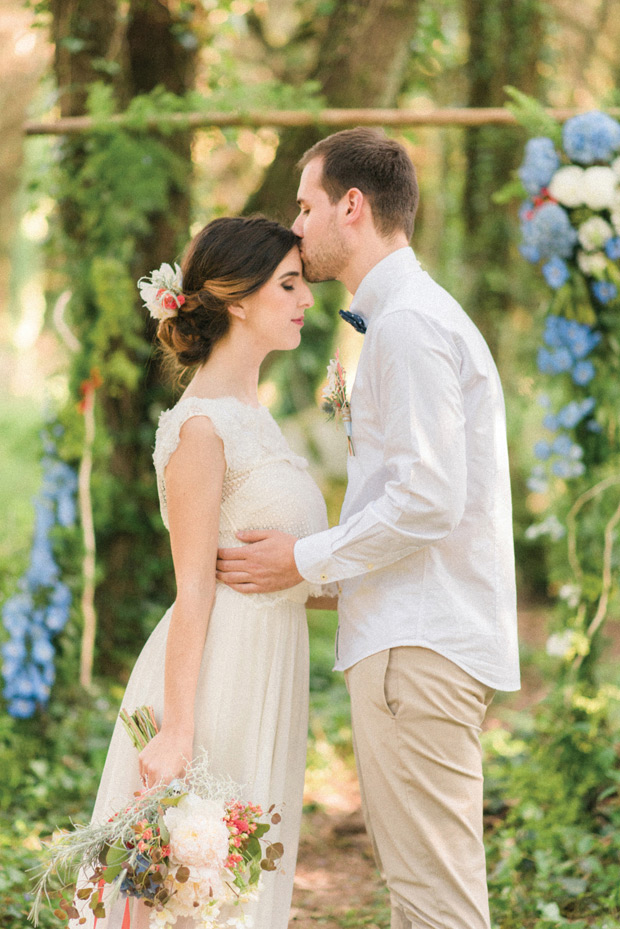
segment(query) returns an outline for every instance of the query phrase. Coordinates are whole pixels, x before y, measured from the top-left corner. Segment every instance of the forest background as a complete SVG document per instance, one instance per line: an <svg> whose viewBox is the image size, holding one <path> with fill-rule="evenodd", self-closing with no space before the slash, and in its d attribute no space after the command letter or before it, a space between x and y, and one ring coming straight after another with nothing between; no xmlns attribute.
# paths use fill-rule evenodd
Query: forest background
<svg viewBox="0 0 620 929"><path fill-rule="evenodd" d="M159 516L150 454L158 416L178 396L152 352L152 324L137 300L136 278L180 254L190 234L216 215L261 211L289 223L295 214L296 160L326 129L320 125L279 130L268 124L194 130L164 122L167 113L302 109L316 115L324 106L416 108L505 106L509 85L550 107L603 108L618 105L620 26L612 0L496 0L155 0L49 0L25 5L5 0L0 15L3 56L0 65L0 419L3 453L0 463L0 599L8 603L32 565L32 540L37 531L35 497L56 456L76 470L91 463L92 538L86 531L87 512L49 528L53 558L73 601L46 663L55 676L50 696L28 719L0 711L0 912L6 929L24 928L28 906L26 869L35 865L42 841L54 828L88 817L123 685L142 644L175 595L167 540ZM517 205L492 199L513 178L529 133L520 126L402 128L390 131L406 145L418 169L422 196L413 245L425 268L462 303L487 338L502 376L508 412L524 672L524 692L495 700L483 739L487 762L487 834L493 927L620 926L620 806L618 802L617 588L587 672L587 705L566 701L571 671L544 646L557 624L558 565L566 561L565 543L527 531L548 510L549 498L527 486L541 432L536 355L550 295L540 276L519 257ZM364 844L342 839L359 830L347 701L340 676L331 675L334 614L311 612L312 704L306 825L294 914L299 926L388 926L386 902ZM318 402L326 364L338 344L351 380L362 338L336 321L347 297L337 285L319 285L301 347L293 356L268 359L260 399L274 410L292 444L308 457L328 501L331 521L336 522L345 484L346 446L336 427L326 423ZM25 122L90 114L97 130L80 134L23 136ZM84 647L84 633L96 616L96 637ZM126 127L109 119L116 112L130 113ZM316 894L332 878L335 893Z"/></svg>

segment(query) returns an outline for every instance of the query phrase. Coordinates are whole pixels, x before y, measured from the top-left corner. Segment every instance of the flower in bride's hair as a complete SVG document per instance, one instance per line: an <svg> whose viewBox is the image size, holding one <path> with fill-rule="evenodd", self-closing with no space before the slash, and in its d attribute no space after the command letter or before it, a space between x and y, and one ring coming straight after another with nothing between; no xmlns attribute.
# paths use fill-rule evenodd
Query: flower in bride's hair
<svg viewBox="0 0 620 929"><path fill-rule="evenodd" d="M153 271L150 275L142 277L138 282L138 287L142 300L153 318L163 320L177 315L179 309L185 302L185 297L182 291L182 274L180 266L176 263L172 266L167 263L163 263L158 270Z"/></svg>

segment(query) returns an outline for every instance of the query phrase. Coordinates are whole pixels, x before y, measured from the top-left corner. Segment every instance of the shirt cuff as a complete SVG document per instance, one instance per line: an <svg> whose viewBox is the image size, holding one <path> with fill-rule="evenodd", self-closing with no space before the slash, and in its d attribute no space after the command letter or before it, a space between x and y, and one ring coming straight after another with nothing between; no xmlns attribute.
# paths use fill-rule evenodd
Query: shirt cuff
<svg viewBox="0 0 620 929"><path fill-rule="evenodd" d="M294 547L294 557L298 571L304 579L314 584L323 585L339 579L334 571L330 540L330 529L298 540Z"/></svg>

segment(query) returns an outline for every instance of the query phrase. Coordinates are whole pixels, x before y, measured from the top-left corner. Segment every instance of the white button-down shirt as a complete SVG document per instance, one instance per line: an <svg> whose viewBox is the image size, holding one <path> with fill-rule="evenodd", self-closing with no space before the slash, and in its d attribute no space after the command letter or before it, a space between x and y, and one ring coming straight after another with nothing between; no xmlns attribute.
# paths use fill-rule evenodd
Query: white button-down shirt
<svg viewBox="0 0 620 929"><path fill-rule="evenodd" d="M341 582L335 670L344 670L365 657L393 646L422 646L438 652L490 687L506 691L519 689L514 559L510 486L503 395L497 370L483 337L456 301L422 270L410 247L392 252L365 276L350 307L368 323L351 398L354 455L348 457L348 484L339 526L297 541L294 555L301 576L314 583Z"/></svg>

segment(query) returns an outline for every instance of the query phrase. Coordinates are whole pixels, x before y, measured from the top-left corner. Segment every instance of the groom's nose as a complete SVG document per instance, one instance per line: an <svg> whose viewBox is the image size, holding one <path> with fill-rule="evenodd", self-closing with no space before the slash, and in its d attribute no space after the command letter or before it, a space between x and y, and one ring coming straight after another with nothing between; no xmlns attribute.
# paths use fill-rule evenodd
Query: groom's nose
<svg viewBox="0 0 620 929"><path fill-rule="evenodd" d="M299 237L303 237L303 225L301 219L301 212L295 220L292 227L292 231Z"/></svg>

